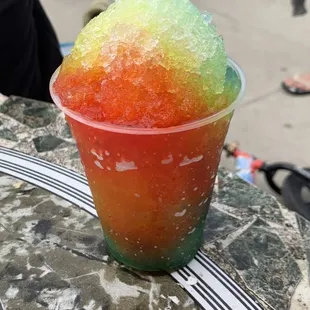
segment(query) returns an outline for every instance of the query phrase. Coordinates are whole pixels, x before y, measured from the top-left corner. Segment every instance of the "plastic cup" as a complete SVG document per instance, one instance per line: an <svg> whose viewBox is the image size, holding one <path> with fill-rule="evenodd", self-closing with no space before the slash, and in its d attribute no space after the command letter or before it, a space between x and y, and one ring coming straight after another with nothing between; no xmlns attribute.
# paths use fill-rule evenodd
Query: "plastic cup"
<svg viewBox="0 0 310 310"><path fill-rule="evenodd" d="M229 107L210 117L179 126L157 129L146 129L126 127L91 121L72 111L65 108L51 88L51 94L56 105L64 112L76 141L100 221L102 225L107 246L111 254L119 261L133 268L147 271L168 270L179 268L187 264L195 255L203 241L204 226L212 194L223 145L236 104L242 99L245 85L244 76L240 68L230 59L228 64L240 77L242 85L238 98ZM50 81L52 86L57 76L57 70Z"/></svg>

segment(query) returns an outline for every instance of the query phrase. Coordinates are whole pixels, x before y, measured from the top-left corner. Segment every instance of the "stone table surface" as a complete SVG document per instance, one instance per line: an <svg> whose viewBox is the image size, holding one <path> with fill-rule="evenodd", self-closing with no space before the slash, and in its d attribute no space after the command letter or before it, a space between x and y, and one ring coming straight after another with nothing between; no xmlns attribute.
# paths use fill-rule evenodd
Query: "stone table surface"
<svg viewBox="0 0 310 310"><path fill-rule="evenodd" d="M81 209L46 191L6 175L0 173L0 310L73 309L86 310L109 309L139 310L152 309L179 309L192 310L200 308L179 284L174 281L168 274L156 274L138 273L118 264L107 253L99 221ZM310 223L301 217L287 210L273 197L220 168L205 229L205 239L202 250L233 278L249 293L255 295L265 309L289 310L310 310L309 268L310 256ZM76 147L63 115L51 104L17 97L11 97L0 104L0 145L30 154L69 168L83 174Z"/></svg>

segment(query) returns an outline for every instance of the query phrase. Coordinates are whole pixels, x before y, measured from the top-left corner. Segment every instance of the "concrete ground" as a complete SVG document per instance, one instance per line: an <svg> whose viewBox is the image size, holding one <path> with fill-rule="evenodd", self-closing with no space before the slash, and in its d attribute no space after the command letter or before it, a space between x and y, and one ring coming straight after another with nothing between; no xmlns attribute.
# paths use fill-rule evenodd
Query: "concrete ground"
<svg viewBox="0 0 310 310"><path fill-rule="evenodd" d="M214 21L218 28L218 33L223 34L228 54L242 66L247 79L247 90L243 101L235 113L228 136L227 141L238 140L243 150L250 152L267 161L288 161L303 166L310 166L310 96L302 97L293 97L283 92L280 87L280 82L286 77L297 73L310 72L309 50L310 46L309 34L310 26L310 14L301 17L293 18L290 0L262 0L258 1L238 0L221 1L215 0L193 0L201 10L206 10L214 14ZM61 42L73 41L82 27L82 15L89 6L91 0L41 0L51 20L55 27ZM222 165L232 169L232 162L223 158ZM260 177L258 183L260 187L268 189Z"/></svg>

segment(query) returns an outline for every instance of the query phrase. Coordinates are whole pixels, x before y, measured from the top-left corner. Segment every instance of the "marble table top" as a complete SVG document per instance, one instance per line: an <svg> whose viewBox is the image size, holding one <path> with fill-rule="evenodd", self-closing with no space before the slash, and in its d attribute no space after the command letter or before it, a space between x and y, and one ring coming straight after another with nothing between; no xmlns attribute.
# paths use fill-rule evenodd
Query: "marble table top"
<svg viewBox="0 0 310 310"><path fill-rule="evenodd" d="M149 309L160 310L179 309L192 310L201 308L169 274L148 274L130 270L114 261L107 253L99 221L81 209L44 190L4 174L0 174L0 310L72 309L87 310L107 309L142 310ZM211 258L246 291L257 299L265 309L288 310L310 310L309 264L310 260L310 225L308 221L283 207L275 198L220 168L214 194L205 229L205 239L202 250ZM0 146L18 150L66 167L83 174L77 150L69 129L62 114L51 104L17 97L11 97L0 104Z"/></svg>

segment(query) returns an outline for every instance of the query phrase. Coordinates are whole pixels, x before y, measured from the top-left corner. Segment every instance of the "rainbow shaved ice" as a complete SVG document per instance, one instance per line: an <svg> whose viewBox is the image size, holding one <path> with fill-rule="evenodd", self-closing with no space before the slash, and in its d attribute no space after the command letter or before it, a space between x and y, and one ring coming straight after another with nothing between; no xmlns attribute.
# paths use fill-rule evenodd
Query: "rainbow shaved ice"
<svg viewBox="0 0 310 310"><path fill-rule="evenodd" d="M217 35L215 27L210 23L210 15L202 15L196 7L188 0L118 0L104 12L89 22L79 35L71 54L64 59L58 76L54 84L54 90L65 107L78 113L90 120L118 125L147 128L159 128L179 125L209 116L227 107L234 101L240 90L240 82L234 71L227 68L227 57L222 38Z"/></svg>
<svg viewBox="0 0 310 310"><path fill-rule="evenodd" d="M146 271L169 270L183 267L194 257L201 246L206 233L205 224L215 182L222 148L233 112L233 103L238 102L242 96L243 76L239 67L227 58L222 38L217 35L215 27L211 23L211 14L202 15L188 0L118 0L105 12L94 19L82 30L70 55L65 58L61 67L52 78L52 95L56 104L63 110L78 147L98 216L102 225L107 248L114 258L128 266Z"/></svg>

